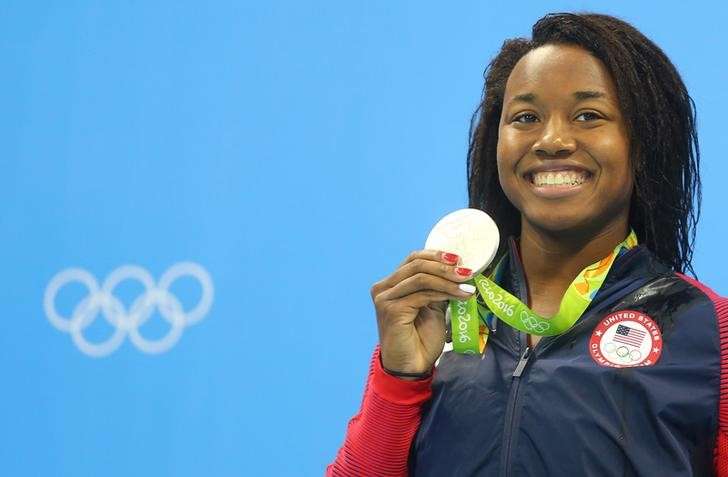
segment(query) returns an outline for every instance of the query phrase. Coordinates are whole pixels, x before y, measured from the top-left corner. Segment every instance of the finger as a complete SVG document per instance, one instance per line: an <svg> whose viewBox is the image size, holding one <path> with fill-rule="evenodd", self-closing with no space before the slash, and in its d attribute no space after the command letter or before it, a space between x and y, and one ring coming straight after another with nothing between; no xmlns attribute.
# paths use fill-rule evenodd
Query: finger
<svg viewBox="0 0 728 477"><path fill-rule="evenodd" d="M417 309L436 303L445 302L451 299L456 299L463 300L464 296L453 296L450 294L444 292L433 290L424 290L406 296L392 302L398 306L404 306Z"/></svg>
<svg viewBox="0 0 728 477"><path fill-rule="evenodd" d="M392 282L392 286L395 286L401 282L419 273L424 273L440 277L451 281L462 282L472 278L472 270L467 268L435 261L422 259L415 259L394 272L388 279Z"/></svg>
<svg viewBox="0 0 728 477"><path fill-rule="evenodd" d="M425 249L423 250L416 250L410 253L405 259L397 268L399 269L408 263L418 259L428 260L455 265L459 262L460 257L456 254L451 252L431 249Z"/></svg>
<svg viewBox="0 0 728 477"><path fill-rule="evenodd" d="M444 293L451 297L461 299L469 296L474 292L475 286L468 284L459 283L435 275L424 273L418 273L405 279L393 287L383 292L377 297L377 301L389 301L394 300L425 290L432 290Z"/></svg>
<svg viewBox="0 0 728 477"><path fill-rule="evenodd" d="M462 267L455 267L461 258L453 253L429 249L413 251L397 269L393 273L377 282L372 286L370 291L373 299L383 291L393 287L403 280L420 272L425 272L441 276L458 281L463 281L470 278L470 270Z"/></svg>

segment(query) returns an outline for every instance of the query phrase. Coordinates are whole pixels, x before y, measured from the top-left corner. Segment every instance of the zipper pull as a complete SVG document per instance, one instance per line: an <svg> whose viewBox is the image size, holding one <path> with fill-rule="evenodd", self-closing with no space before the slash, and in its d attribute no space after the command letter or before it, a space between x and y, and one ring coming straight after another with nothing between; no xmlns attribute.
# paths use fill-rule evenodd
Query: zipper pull
<svg viewBox="0 0 728 477"><path fill-rule="evenodd" d="M520 358L518 363L513 374L513 377L520 377L524 370L530 357L531 351L531 347L527 346Z"/></svg>

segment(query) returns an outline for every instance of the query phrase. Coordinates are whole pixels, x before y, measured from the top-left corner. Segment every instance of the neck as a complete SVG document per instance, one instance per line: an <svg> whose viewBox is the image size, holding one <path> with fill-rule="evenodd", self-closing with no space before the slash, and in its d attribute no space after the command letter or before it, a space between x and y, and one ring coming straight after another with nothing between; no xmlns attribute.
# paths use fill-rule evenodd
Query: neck
<svg viewBox="0 0 728 477"><path fill-rule="evenodd" d="M609 254L617 244L624 240L629 231L628 220L624 217L596 231L574 232L553 232L537 228L523 219L520 241L521 258L528 285L530 306L536 312L546 316L551 316L557 312L564 293L576 276L586 267L600 260Z"/></svg>

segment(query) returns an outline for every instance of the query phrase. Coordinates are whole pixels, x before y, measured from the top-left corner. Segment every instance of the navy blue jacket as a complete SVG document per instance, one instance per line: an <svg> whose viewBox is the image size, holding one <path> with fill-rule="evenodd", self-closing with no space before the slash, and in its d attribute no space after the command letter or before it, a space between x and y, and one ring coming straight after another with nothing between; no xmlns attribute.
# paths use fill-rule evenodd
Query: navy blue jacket
<svg viewBox="0 0 728 477"><path fill-rule="evenodd" d="M694 283L665 267L642 245L621 254L588 309L573 328L561 336L545 337L531 350L527 345L527 335L494 319L483 358L449 352L441 357L432 385L432 398L422 407L422 420L410 450L408 464L410 476L714 476L714 454L719 424L721 353L718 313L712 299ZM651 317L659 328L663 344L658 360L650 366L616 368L598 364L589 351L590 342L602 319L621 310L635 310ZM511 243L508 269L502 285L525 302L528 293L515 246Z"/></svg>

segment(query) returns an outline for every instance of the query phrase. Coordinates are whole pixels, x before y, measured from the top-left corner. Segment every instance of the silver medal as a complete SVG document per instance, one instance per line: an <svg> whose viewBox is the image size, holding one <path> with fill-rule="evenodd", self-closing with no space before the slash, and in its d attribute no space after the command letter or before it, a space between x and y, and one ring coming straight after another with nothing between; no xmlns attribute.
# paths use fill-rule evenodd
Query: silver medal
<svg viewBox="0 0 728 477"><path fill-rule="evenodd" d="M428 235L425 245L425 249L439 250L458 254L461 258L458 265L472 270L474 275L480 273L492 262L498 249L500 239L498 227L490 216L479 209L465 208L449 213L437 222Z"/></svg>

